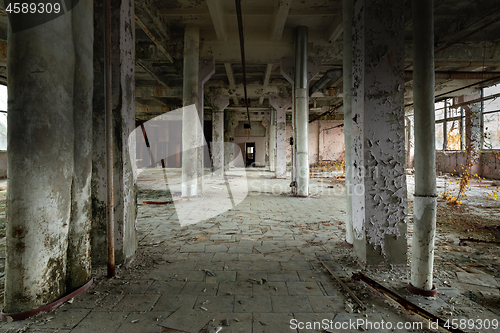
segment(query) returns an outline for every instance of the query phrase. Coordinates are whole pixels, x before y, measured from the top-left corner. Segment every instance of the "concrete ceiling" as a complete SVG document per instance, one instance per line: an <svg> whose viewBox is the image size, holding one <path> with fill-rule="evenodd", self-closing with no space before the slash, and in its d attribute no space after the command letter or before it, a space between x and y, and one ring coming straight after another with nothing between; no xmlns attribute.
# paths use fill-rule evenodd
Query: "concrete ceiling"
<svg viewBox="0 0 500 333"><path fill-rule="evenodd" d="M136 0L136 13L173 59L173 63L169 62L137 24L137 35L138 49L151 48L150 52L139 52L136 79L139 111L156 114L181 105L183 28L188 22L200 25L201 44L201 57L215 58L216 74L207 82L205 90L207 94L226 94L232 96L230 107L241 105L242 97L242 74L235 0ZM311 85L329 69L341 67L342 61L342 0L241 0L242 7L247 65L247 79L252 108L265 108L269 106L266 96L288 85L279 71L281 58L294 56L294 28L300 25L309 26L309 57L321 58L321 71L311 82ZM441 0L435 2L436 71L500 72L500 3L487 0ZM332 88L333 81L311 97L312 112L323 110L342 102L342 83ZM406 70L412 71L412 24L411 1L406 0L405 59ZM482 80L480 75L473 79L436 79L436 95ZM407 79L406 103L412 103L412 79ZM155 86L170 89L168 93L161 89L153 90ZM476 87L455 94L471 93Z"/></svg>

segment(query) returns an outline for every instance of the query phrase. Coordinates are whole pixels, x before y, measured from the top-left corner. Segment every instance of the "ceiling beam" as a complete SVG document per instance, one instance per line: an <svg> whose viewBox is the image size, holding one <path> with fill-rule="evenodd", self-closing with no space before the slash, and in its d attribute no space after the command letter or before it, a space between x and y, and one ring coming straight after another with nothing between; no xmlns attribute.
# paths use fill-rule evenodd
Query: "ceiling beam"
<svg viewBox="0 0 500 333"><path fill-rule="evenodd" d="M340 16L336 16L332 21L326 31L326 37L329 42L335 42L342 34L343 30L343 26L342 17Z"/></svg>
<svg viewBox="0 0 500 333"><path fill-rule="evenodd" d="M278 0L278 5L277 9L274 14L274 17L271 30L271 41L277 41L281 40L281 39L288 14L290 10L292 0Z"/></svg>
<svg viewBox="0 0 500 333"><path fill-rule="evenodd" d="M217 37L220 40L227 41L227 28L224 10L223 3L222 5L221 0L207 0L207 3L210 15L212 19L213 25L215 29Z"/></svg>
<svg viewBox="0 0 500 333"><path fill-rule="evenodd" d="M263 86L266 87L269 85L270 77L272 72L273 66L274 65L270 63L268 64L267 65L266 70L264 75ZM263 104L265 96L261 96L259 99L259 104Z"/></svg>
<svg viewBox="0 0 500 333"><path fill-rule="evenodd" d="M163 9L159 11L159 15L166 17L193 16L207 16L212 14L205 9ZM288 13L288 16L300 17L313 16L333 16L338 15L338 11L329 10L329 9L324 10L308 9L295 10L291 9ZM244 16L269 16L274 14L276 6L242 6L242 12ZM236 15L236 10L232 8L227 8L224 12L224 16L232 16Z"/></svg>
<svg viewBox="0 0 500 333"><path fill-rule="evenodd" d="M151 40L157 47L162 55L163 56L169 61L173 64L174 61L172 57L158 40L151 32L137 15L135 15L135 20L136 22L147 35Z"/></svg>
<svg viewBox="0 0 500 333"><path fill-rule="evenodd" d="M157 81L162 85L166 87L170 86L169 85L169 82L150 65L142 61L137 61L137 64L141 66L145 70Z"/></svg>
<svg viewBox="0 0 500 333"><path fill-rule="evenodd" d="M235 80L234 78L234 74L230 63L226 62L224 64L229 84L229 88L235 90L236 88ZM237 97L233 97L233 102L235 105L239 105L239 101Z"/></svg>

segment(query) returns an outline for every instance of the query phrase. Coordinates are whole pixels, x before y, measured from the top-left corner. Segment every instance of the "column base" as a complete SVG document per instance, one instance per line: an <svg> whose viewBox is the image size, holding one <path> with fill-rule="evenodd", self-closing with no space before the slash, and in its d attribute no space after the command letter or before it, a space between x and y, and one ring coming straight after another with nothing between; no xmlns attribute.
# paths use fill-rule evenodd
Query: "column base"
<svg viewBox="0 0 500 333"><path fill-rule="evenodd" d="M344 240L343 245L349 248L353 248L353 244L350 243L346 241L345 242Z"/></svg>
<svg viewBox="0 0 500 333"><path fill-rule="evenodd" d="M71 293L51 303L37 309L32 310L18 313L10 314L5 313L0 311L0 320L5 321L10 317L15 321L19 320L23 320L37 315L41 313L45 313L50 311L58 307L67 301L81 294L87 290L93 283L93 276L89 281L78 289Z"/></svg>
<svg viewBox="0 0 500 333"><path fill-rule="evenodd" d="M408 283L407 287L410 292L414 294L424 296L431 297L436 295L437 293L437 288L433 285L431 290L427 290L418 288L411 285L411 283Z"/></svg>

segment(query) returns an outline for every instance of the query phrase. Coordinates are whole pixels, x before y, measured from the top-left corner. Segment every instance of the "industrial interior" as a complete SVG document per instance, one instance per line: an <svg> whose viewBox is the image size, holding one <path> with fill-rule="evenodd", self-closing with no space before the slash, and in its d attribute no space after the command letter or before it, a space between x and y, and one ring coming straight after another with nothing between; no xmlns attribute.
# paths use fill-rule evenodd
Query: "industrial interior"
<svg viewBox="0 0 500 333"><path fill-rule="evenodd" d="M0 296L2 302L0 330L7 332L360 332L495 332L500 321L500 207L497 200L500 184L500 2L489 0L303 0L76 0L44 2L33 6L0 0L0 84L6 87L4 109L0 112Z"/></svg>

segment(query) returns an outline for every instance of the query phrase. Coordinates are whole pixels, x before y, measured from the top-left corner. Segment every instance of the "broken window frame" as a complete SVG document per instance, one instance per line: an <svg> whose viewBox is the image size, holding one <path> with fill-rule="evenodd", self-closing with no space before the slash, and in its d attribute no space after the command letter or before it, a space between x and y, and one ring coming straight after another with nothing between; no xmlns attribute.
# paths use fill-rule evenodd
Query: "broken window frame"
<svg viewBox="0 0 500 333"><path fill-rule="evenodd" d="M464 141L465 121L465 113L463 108L454 109L450 107L452 105L453 99L451 98L447 98L440 100L435 103L435 110L436 118L435 122L436 126L441 124L442 128L443 138L442 147L436 140L436 150L451 152L456 152L464 150L465 145ZM454 122L458 120L458 130L460 137L460 147L457 149L450 149L448 143L448 126L450 122ZM440 114L442 109L442 119ZM454 128L450 128L450 130L455 130ZM439 107L442 102L443 106ZM438 133L437 129L435 133ZM437 141L437 135L436 138Z"/></svg>
<svg viewBox="0 0 500 333"><path fill-rule="evenodd" d="M489 91L485 93L485 90L489 90L491 88L495 87L499 87L497 94L500 89L500 84L496 84L488 87L483 87L481 90L481 98L483 99L481 102L481 149L490 151L493 150L500 150L500 142L494 146L491 143L488 147L486 141L488 133L487 128L485 125L485 116L488 117L489 115L496 114L500 115L500 105L495 108L489 109L485 104L485 102L490 101L494 102L498 99L499 102L500 100L498 97L490 99L488 97L496 94L494 91L490 93ZM500 117L497 124L500 133ZM500 134L499 137L500 140Z"/></svg>

